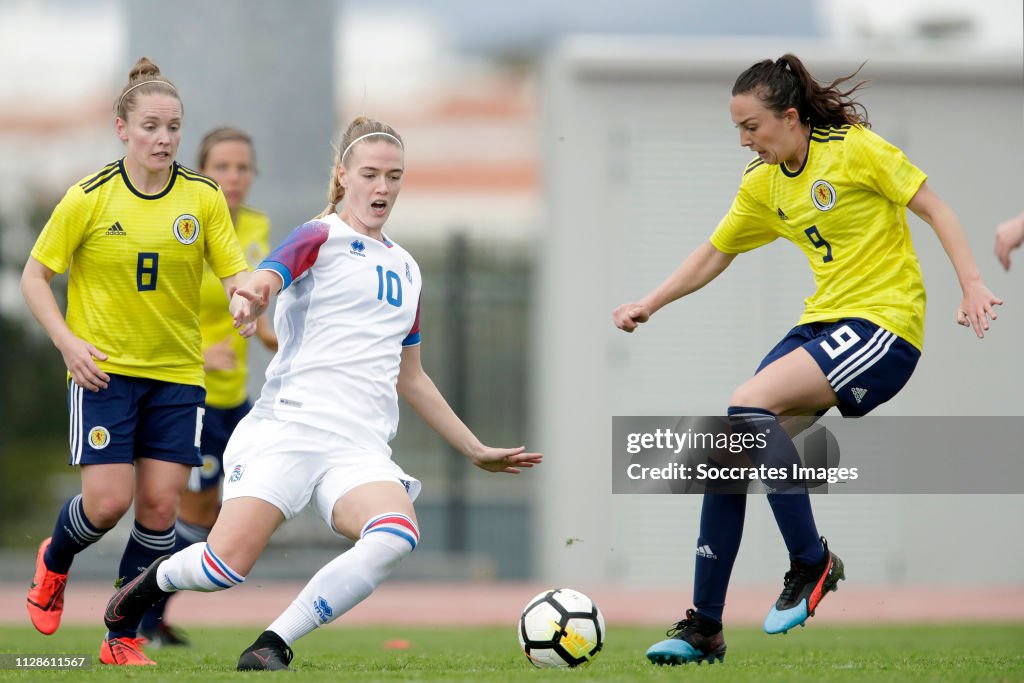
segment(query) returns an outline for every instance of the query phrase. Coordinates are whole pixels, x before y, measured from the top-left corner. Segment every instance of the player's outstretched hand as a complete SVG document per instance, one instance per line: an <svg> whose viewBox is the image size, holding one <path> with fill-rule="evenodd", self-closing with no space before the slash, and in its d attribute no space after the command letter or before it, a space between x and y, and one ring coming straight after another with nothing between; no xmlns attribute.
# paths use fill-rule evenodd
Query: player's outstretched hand
<svg viewBox="0 0 1024 683"><path fill-rule="evenodd" d="M99 350L90 343L75 336L71 335L67 340L62 342L58 347L63 357L66 366L72 378L77 385L93 392L108 388L110 377L96 365L95 360L107 360L108 356Z"/></svg>
<svg viewBox="0 0 1024 683"><path fill-rule="evenodd" d="M1020 247L1024 239L1024 212L1018 216L997 225L995 240L995 253L999 261L1003 265L1004 269L1009 270L1011 265L1010 252L1014 249Z"/></svg>
<svg viewBox="0 0 1024 683"><path fill-rule="evenodd" d="M998 319L993 306L1004 304L1002 300L995 296L982 281L978 280L965 289L963 299L957 311L957 323L966 327L973 327L978 338L984 338L984 332L989 329L989 321Z"/></svg>
<svg viewBox="0 0 1024 683"><path fill-rule="evenodd" d="M527 453L524 446L512 449L484 446L481 452L474 454L470 456L474 465L487 471L504 473L519 474L522 468L531 468L542 461L543 455L539 453Z"/></svg>
<svg viewBox="0 0 1024 683"><path fill-rule="evenodd" d="M264 285L254 292L243 288L231 288L229 310L232 315L235 328L240 328L250 323L254 323L266 310L269 304L270 296L270 285ZM250 336L255 330L254 326L249 334L244 336Z"/></svg>
<svg viewBox="0 0 1024 683"><path fill-rule="evenodd" d="M636 303L628 303L618 306L613 312L613 321L616 327L626 332L631 333L637 328L638 324L647 322L650 318L651 313L648 307L642 304Z"/></svg>

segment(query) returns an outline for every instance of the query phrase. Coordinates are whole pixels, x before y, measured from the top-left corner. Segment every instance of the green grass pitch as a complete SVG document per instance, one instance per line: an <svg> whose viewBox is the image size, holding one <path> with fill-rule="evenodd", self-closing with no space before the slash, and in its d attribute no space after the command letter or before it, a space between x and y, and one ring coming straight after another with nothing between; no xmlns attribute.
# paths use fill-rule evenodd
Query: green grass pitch
<svg viewBox="0 0 1024 683"><path fill-rule="evenodd" d="M961 624L945 626L811 627L772 637L750 628L727 630L728 651L724 664L676 667L653 667L643 658L644 649L661 636L660 628L617 628L612 624L602 653L588 667L566 671L536 671L518 648L514 628L475 628L327 627L298 642L293 666L300 680L321 681L570 681L714 680L719 681L861 681L867 679L922 681L1024 681L1024 625ZM97 657L101 628L63 627L55 636L43 637L29 627L4 627L0 629L0 652L11 654L93 655L93 667L85 672L0 670L0 680L69 681L169 680L197 676L204 680L235 681L267 674L234 672L238 654L256 637L260 628L190 628L193 648L150 651L161 666L128 670L98 665ZM408 649L387 649L386 642L408 640Z"/></svg>

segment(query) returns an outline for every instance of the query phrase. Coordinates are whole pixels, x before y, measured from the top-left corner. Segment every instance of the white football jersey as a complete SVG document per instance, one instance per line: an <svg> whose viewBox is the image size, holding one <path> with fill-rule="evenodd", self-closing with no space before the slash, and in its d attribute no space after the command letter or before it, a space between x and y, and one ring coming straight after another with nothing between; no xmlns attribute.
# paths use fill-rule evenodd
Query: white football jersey
<svg viewBox="0 0 1024 683"><path fill-rule="evenodd" d="M358 449L391 454L387 443L395 436L399 419L397 385L402 349L419 343L419 306L422 278L417 263L404 248L386 239L382 242L354 231L335 214L300 226L256 268L277 272L285 283L278 299L274 323L280 347L267 369L265 384L252 412L256 415L297 422L342 435Z"/></svg>

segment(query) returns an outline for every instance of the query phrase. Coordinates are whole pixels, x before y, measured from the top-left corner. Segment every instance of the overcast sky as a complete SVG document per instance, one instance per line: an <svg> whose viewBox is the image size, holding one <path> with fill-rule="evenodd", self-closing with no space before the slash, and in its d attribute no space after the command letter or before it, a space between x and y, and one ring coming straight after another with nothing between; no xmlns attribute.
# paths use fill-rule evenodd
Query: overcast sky
<svg viewBox="0 0 1024 683"><path fill-rule="evenodd" d="M374 0L345 0L339 3L339 61L378 60L395 78L405 64L439 63L455 54L538 55L555 37L568 33L619 33L709 36L713 35L819 37L850 42L870 37L874 45L899 46L925 51L945 50L944 44L905 37L929 22L934 30L957 30L967 26L976 45L1020 52L1024 47L1024 4L1019 0L811 0L732 0L723 3L704 0L556 0L390 0L386 5ZM0 0L0 103L67 101L119 85L127 64L124 0Z"/></svg>

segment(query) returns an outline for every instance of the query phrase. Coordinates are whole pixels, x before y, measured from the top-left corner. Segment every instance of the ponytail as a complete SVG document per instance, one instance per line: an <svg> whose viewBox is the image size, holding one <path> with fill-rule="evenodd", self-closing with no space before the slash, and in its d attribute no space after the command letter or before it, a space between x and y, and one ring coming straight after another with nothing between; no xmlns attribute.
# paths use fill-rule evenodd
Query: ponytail
<svg viewBox="0 0 1024 683"><path fill-rule="evenodd" d="M861 80L845 91L838 86L856 77L864 64L848 76L838 78L826 85L816 80L795 55L785 54L776 61L764 60L751 66L738 77L732 89L732 96L750 93L756 94L766 107L779 116L789 108L796 108L801 122L814 126L860 125L870 127L865 107L852 99L851 95L867 84Z"/></svg>
<svg viewBox="0 0 1024 683"><path fill-rule="evenodd" d="M337 170L339 164L337 160L332 168L328 191L328 203L326 207L316 218L323 218L331 214L336 212L338 204L344 199L345 188L341 185Z"/></svg>

